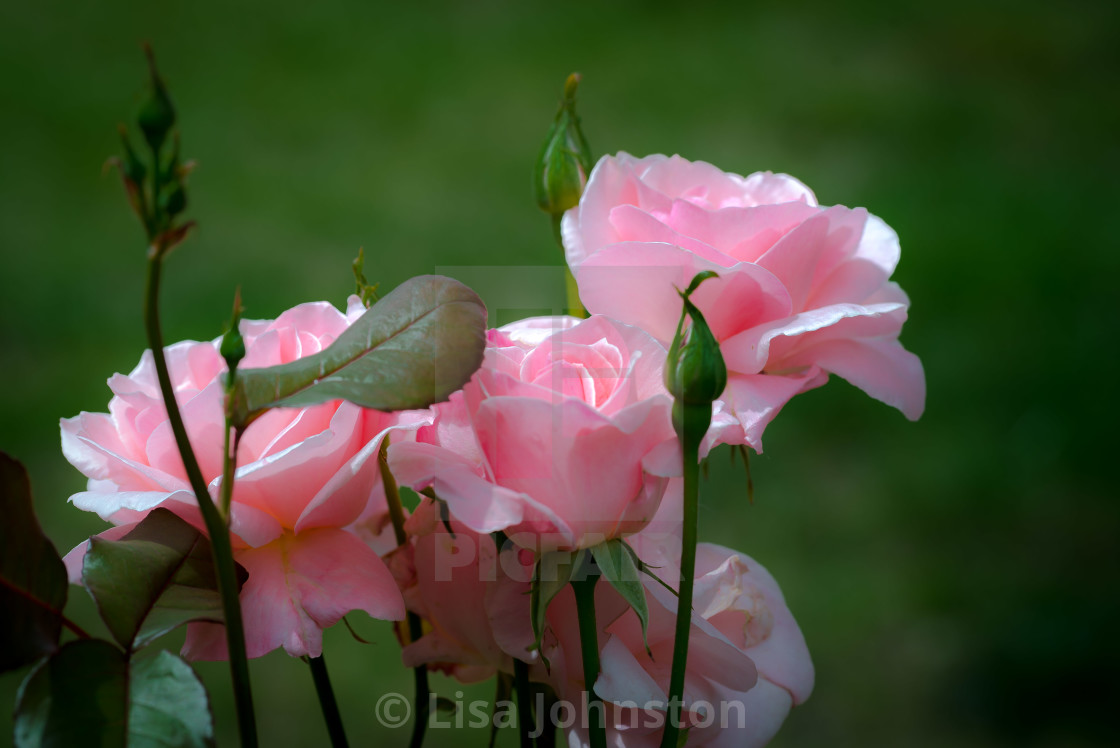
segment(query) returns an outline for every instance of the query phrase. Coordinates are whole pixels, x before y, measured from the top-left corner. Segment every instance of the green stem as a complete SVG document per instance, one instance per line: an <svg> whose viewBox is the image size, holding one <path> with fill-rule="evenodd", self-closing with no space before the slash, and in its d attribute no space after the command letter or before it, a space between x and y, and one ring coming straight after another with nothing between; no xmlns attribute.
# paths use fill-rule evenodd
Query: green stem
<svg viewBox="0 0 1120 748"><path fill-rule="evenodd" d="M587 722L591 748L606 748L605 715L605 705L594 691L594 684L600 672L600 666L597 635L598 628L595 611L595 587L598 580L598 574L590 574L584 579L570 581L575 594L582 654L587 708Z"/></svg>
<svg viewBox="0 0 1120 748"><path fill-rule="evenodd" d="M565 266L566 300L568 314L575 317L586 318L588 314L582 305L578 290L578 286L569 267ZM562 215L552 215L552 222L553 236L563 252L564 250L561 228Z"/></svg>
<svg viewBox="0 0 1120 748"><path fill-rule="evenodd" d="M224 614L227 643L242 748L254 748L258 746L236 572L228 528L211 498L187 435L177 403L167 366L159 318L158 303L163 247L153 244L149 250L148 274L145 289L145 327L169 421L192 489L195 494L211 543Z"/></svg>
<svg viewBox="0 0 1120 748"><path fill-rule="evenodd" d="M398 547L407 544L408 538L404 526L405 518L397 484L388 466L387 459L387 450L390 440L386 434L379 451L378 463L390 516ZM420 748L423 743L427 727L431 695L425 664L414 667L416 722L415 720L409 748ZM415 642L423 636L421 618L410 610L407 614L409 642Z"/></svg>
<svg viewBox="0 0 1120 748"><path fill-rule="evenodd" d="M529 684L529 665L518 658L513 658L515 685L517 701L519 731L520 735L520 748L532 748L533 744L532 734L536 732L536 726L533 713Z"/></svg>
<svg viewBox="0 0 1120 748"><path fill-rule="evenodd" d="M233 487L235 479L237 453L243 430L233 427L227 413L224 443L224 453L223 474L221 485L220 503L222 515L225 521L229 521ZM231 432L233 434L232 451L230 438Z"/></svg>
<svg viewBox="0 0 1120 748"><path fill-rule="evenodd" d="M335 748L348 748L348 743L346 738L341 716L329 676L323 655L306 658L309 665L324 718L326 722L331 744Z"/></svg>
<svg viewBox="0 0 1120 748"><path fill-rule="evenodd" d="M553 714L559 700L552 688L542 684L535 684L536 688L540 690L542 704L540 717L542 728L541 734L537 739L537 748L556 748L556 727L548 716Z"/></svg>
<svg viewBox="0 0 1120 748"><path fill-rule="evenodd" d="M701 429L694 428L694 423L678 430L682 442L684 486L681 572L670 683L667 721L660 748L676 748L681 719L692 607L698 526L699 443L708 425ZM684 418L689 418L690 414L687 405L684 409ZM710 422L710 404L707 416Z"/></svg>

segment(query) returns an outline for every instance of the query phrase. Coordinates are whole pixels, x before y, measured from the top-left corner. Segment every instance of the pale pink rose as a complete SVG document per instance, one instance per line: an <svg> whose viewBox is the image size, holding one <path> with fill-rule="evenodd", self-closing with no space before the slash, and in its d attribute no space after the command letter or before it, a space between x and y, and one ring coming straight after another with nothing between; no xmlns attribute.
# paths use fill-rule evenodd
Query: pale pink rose
<svg viewBox="0 0 1120 748"><path fill-rule="evenodd" d="M684 691L685 723L691 727L686 745L714 748L751 748L767 744L780 727L792 706L809 698L814 677L812 664L802 635L770 573L747 556L715 545L699 544L689 652ZM609 745L625 748L656 748L660 743L671 668L677 599L656 581L643 581L649 610L648 642L652 657L646 650L638 617L603 580L596 587L601 672L593 689L607 704L606 719ZM581 705L585 689L573 594L565 590L548 610L551 637L544 653L553 659L551 684L565 701ZM568 733L568 746L589 746L582 711ZM675 587L677 568L661 567L655 573ZM665 560L675 553L671 545L660 557Z"/></svg>
<svg viewBox="0 0 1120 748"><path fill-rule="evenodd" d="M435 422L418 430L415 443L393 444L389 450L390 466L400 482L418 490L430 487L449 506L452 515L479 534L503 530L518 544L540 550L581 548L640 530L656 511L669 476L680 473L680 453L670 421L671 401L661 381L666 349L643 331L600 316L585 320L550 318L528 320L490 332L483 366L449 403L434 406Z"/></svg>
<svg viewBox="0 0 1120 748"><path fill-rule="evenodd" d="M729 372L728 386L718 404L707 443L745 443L760 451L763 428L792 396L825 383L828 373L836 374L915 420L924 410L925 384L921 362L897 341L910 301L890 278L899 259L898 236L882 220L861 209L819 206L811 190L790 176L761 172L745 177L721 171L710 164L659 155L638 159L622 153L599 160L578 206L564 215L562 229L567 258L586 309L641 327L663 342L671 340L682 306L674 288L685 288L696 273L711 269L721 277L705 282L693 297L719 341Z"/></svg>
<svg viewBox="0 0 1120 748"><path fill-rule="evenodd" d="M426 622L424 635L416 641L406 643L401 653L404 665L411 668L423 664L451 675L466 684L491 678L498 672L513 673L512 657L498 646L493 633L496 621L488 603L499 581L506 582L505 574L499 569L497 549L492 538L472 531L453 517L448 520L451 532L440 518L435 503L426 498L405 524L411 540L398 554L408 562L404 573L397 572L407 607ZM526 650L516 654L528 663L532 659ZM528 596L522 596L520 602L528 613Z"/></svg>
<svg viewBox="0 0 1120 748"><path fill-rule="evenodd" d="M247 427L241 441L231 509L231 531L236 560L250 572L241 596L249 657L258 657L282 645L289 654L317 656L321 651L321 632L351 610L362 610L374 617L397 620L405 615L402 596L381 559L349 526L362 519L365 527L379 524L375 514L384 511L377 457L381 441L390 430L416 427L426 413L388 414L364 410L350 403L335 401L311 407L270 410ZM63 452L69 461L89 478L88 490L70 497L75 505L119 526L104 535L117 538L154 508L161 505L204 531L204 526L172 434L158 386L151 352L147 351L130 375L115 374L108 382L114 394L107 413L84 413L61 422ZM166 348L170 374L186 428L213 501L220 493L224 423L222 375L226 368L217 343L186 341ZM287 311L274 321L243 320L241 327L247 352L242 368L263 367L288 362L324 349L364 311L356 296L344 314L325 302L304 304ZM196 659L217 659L226 657L224 633L218 624L190 624L183 654ZM85 542L66 557L72 579L79 577Z"/></svg>

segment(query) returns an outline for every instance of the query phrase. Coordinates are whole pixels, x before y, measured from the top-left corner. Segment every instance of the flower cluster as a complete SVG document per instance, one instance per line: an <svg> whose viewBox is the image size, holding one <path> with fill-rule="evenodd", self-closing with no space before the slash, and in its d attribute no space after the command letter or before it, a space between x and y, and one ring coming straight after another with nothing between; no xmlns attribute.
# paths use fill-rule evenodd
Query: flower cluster
<svg viewBox="0 0 1120 748"><path fill-rule="evenodd" d="M890 277L899 258L898 236L881 220L861 209L819 206L811 190L790 176L759 172L746 178L678 157L616 155L595 165L579 203L562 217L566 256L590 318L532 318L489 331L483 364L463 389L426 411L386 414L343 402L272 410L249 425L242 437L229 518L235 557L250 573L241 594L250 657L282 646L290 655L319 655L322 631L353 609L396 621L409 611L425 621L421 637L402 636L404 665L439 668L467 683L514 670L515 659L561 700L583 705L590 690L603 700L610 746L657 746L661 722L667 700L681 563L680 521L682 457L664 379L667 351L682 311L678 290L703 270L717 273L692 296L718 342L729 373L702 450L729 443L761 451L763 430L790 398L838 375L913 419L921 415L925 396L922 364L897 341L910 302ZM702 544L698 549L683 707L688 746L762 746L813 687L813 670L803 637L774 580L759 563L736 550ZM130 375L112 377L109 414L83 414L62 423L64 453L91 481L72 502L117 525L104 536L119 537L158 505L203 528L170 428L148 352ZM543 629L534 619L532 587L548 580L547 558L572 556L620 539L634 552L647 605L644 617L610 584L594 588L600 673L593 683L585 677L573 587L564 587L544 601ZM216 500L222 483L222 360L216 343L187 342L166 349L178 401L212 495ZM325 304L304 304L269 322L242 322L247 367L290 362L323 349L363 311L355 296L345 314ZM404 544L392 540L378 456L388 435L387 466L395 480L426 496L402 526ZM183 652L196 660L226 656L219 624L194 623ZM745 716L731 724L713 722L695 704L737 704ZM568 745L588 745L586 730L578 719L569 730ZM84 544L67 557L72 576L79 576Z"/></svg>

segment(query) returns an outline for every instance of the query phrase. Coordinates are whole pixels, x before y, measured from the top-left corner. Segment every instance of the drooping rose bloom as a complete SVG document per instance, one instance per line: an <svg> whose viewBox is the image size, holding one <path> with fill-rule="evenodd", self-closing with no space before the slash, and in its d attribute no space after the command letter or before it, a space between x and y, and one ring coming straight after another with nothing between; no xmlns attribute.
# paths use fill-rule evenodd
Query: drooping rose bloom
<svg viewBox="0 0 1120 748"><path fill-rule="evenodd" d="M639 159L624 153L599 160L578 206L565 214L562 229L567 258L586 309L642 328L663 342L671 340L682 306L673 287L684 288L698 271L713 270L721 277L705 282L692 297L716 334L729 371L729 383L717 408L705 448L719 442L745 443L760 451L762 430L791 397L826 382L828 373L837 374L876 398L901 410L909 419L917 419L924 409L925 381L920 361L897 341L910 304L906 294L889 279L899 259L898 236L882 220L861 209L819 206L811 190L791 176L761 172L746 177L724 172L707 163L657 155Z"/></svg>
<svg viewBox="0 0 1120 748"><path fill-rule="evenodd" d="M393 444L389 449L390 466L400 482L417 490L432 487L457 519L479 534L502 530L515 542L533 550L575 549L639 531L655 513L670 475L680 473L680 453L670 421L671 401L661 380L666 349L643 331L600 316L581 321L570 318L537 318L490 331L483 366L449 403L436 405L434 423L418 430L415 443Z"/></svg>
<svg viewBox="0 0 1120 748"><path fill-rule="evenodd" d="M467 684L491 678L498 672L513 673L512 657L516 656L528 662L532 660L527 650L511 653L502 650L494 638L495 615L488 602L500 583L507 583L505 572L499 568L498 550L491 536L475 533L453 517L443 522L433 501L425 498L405 525L411 541L395 553L393 566L409 610L419 615L426 623L424 635L416 641L406 643L402 652L403 665L410 668L423 664L446 673ZM523 595L514 604L528 611L528 597ZM506 611L498 611L497 618L503 618Z"/></svg>
<svg viewBox="0 0 1120 748"><path fill-rule="evenodd" d="M362 610L374 617L395 620L405 616L402 596L380 557L348 527L361 517L369 521L371 496L383 502L377 458L381 441L390 430L413 427L421 414L386 414L362 409L350 403L335 401L311 407L274 409L259 417L245 430L240 444L230 523L235 559L250 572L241 593L248 657L258 657L280 646L293 656L321 653L321 632L352 610ZM108 382L114 394L107 413L84 413L61 422L63 452L69 461L89 478L88 490L70 497L75 505L117 525L102 537L118 539L155 507L163 506L205 532L164 408L150 351L145 352L139 365L128 375L115 374ZM226 368L216 342L186 341L166 348L170 375L191 443L214 501L220 494L224 425L222 376ZM295 360L326 348L364 310L357 297L351 297L346 315L326 303L308 303L286 311L274 321L242 321L241 330L246 346L245 368L265 367ZM190 624L183 655L196 659L226 658L225 636L220 624ZM72 580L79 578L86 542L66 556Z"/></svg>
<svg viewBox="0 0 1120 748"><path fill-rule="evenodd" d="M808 699L814 680L812 664L802 635L770 573L747 556L712 544L699 545L682 719L689 728L687 747L752 748L765 745L777 732L792 706ZM657 748L663 731L672 659L677 599L657 582L643 579L649 612L647 654L638 617L602 579L596 587L596 612L599 623L600 673L593 690L604 700L608 744L622 748ZM567 588L555 599L548 612L550 630L545 653L553 662L549 681L563 700L581 710L568 728L568 746L589 746L583 696L586 686L583 674L574 597ZM657 569L660 579L670 582L679 568ZM669 558L674 552L671 544L660 557Z"/></svg>

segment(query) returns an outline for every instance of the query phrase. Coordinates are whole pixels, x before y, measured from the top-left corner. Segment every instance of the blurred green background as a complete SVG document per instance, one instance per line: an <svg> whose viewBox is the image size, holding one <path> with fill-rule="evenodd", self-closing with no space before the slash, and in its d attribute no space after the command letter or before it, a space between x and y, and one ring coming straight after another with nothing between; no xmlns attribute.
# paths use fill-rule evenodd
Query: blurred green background
<svg viewBox="0 0 1120 748"><path fill-rule="evenodd" d="M197 158L189 212L201 228L170 260L163 304L167 340L217 336L239 284L250 317L268 318L301 301L325 299L341 304L352 287L349 262L365 246L368 275L388 289L411 275L459 265L466 281L488 276L472 266L559 266L547 218L535 208L528 176L567 72L583 72L580 112L595 152L677 153L741 173L767 169L797 175L826 203L868 207L899 231L904 253L895 277L913 298L903 342L924 360L929 386L927 414L915 425L839 380L796 399L767 431L766 452L752 461L757 501L747 505L741 474L720 451L704 494L703 538L745 550L773 571L804 631L817 666L816 692L789 719L775 746L1103 746L1116 744L1119 497L1111 461L1117 445L1117 175L1120 171L1120 5L1113 3L732 4L479 2L438 4L166 2L0 3L0 447L28 464L43 525L63 552L103 526L65 502L85 481L59 454L58 418L106 408L108 375L133 368L144 346L140 312L145 246L115 176L102 176L102 163L117 150L116 124L136 114L145 74L139 41L152 41L179 110L185 156ZM366 619L355 622L376 644L358 645L343 629L327 632L327 655L354 745L404 745L405 734L377 728L371 706L383 691L411 689L386 625ZM252 664L265 745L324 745L327 739L304 664L277 653ZM201 667L213 689L223 746L236 744L224 665ZM556 270L522 270L537 308L563 297ZM428 745L483 745L485 734L434 731ZM72 587L74 616L93 629L99 624L83 592ZM0 703L11 704L22 673L0 675ZM10 735L9 707L0 705L0 730ZM457 685L439 679L440 692L454 698Z"/></svg>

